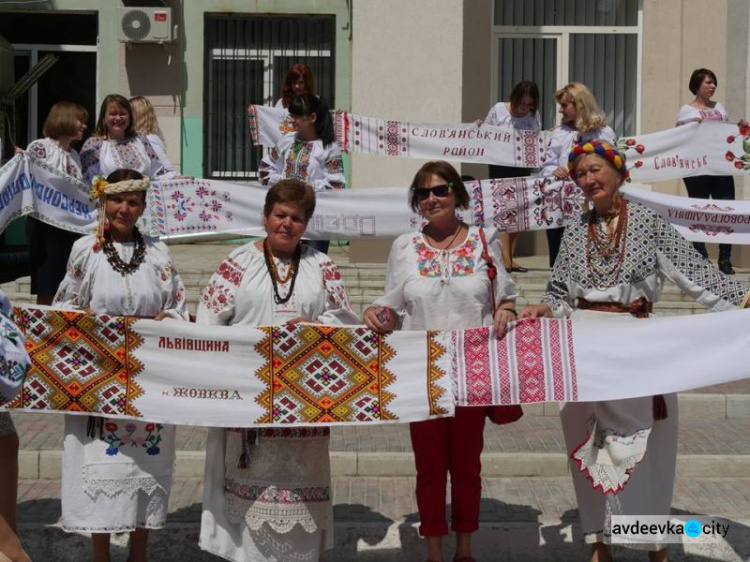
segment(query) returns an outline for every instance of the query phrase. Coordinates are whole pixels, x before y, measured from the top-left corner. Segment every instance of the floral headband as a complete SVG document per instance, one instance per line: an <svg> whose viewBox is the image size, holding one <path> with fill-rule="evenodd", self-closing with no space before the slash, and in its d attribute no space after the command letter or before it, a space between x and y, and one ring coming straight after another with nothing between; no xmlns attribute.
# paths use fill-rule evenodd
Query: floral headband
<svg viewBox="0 0 750 562"><path fill-rule="evenodd" d="M91 198L95 200L99 199L99 213L97 227L95 232L96 240L93 246L94 251L99 251L104 242L104 236L108 226L106 223L106 216L104 210L104 205L107 195L111 195L121 193L147 191L150 185L149 178L124 180L119 182L109 183L103 175L98 175L93 178L90 193Z"/></svg>
<svg viewBox="0 0 750 562"><path fill-rule="evenodd" d="M572 175L575 166L575 162L581 155L588 154L595 154L600 156L609 161L624 180L628 180L629 172L626 166L626 159L624 155L611 145L605 141L593 140L585 143L577 143L571 150L568 157L568 168Z"/></svg>

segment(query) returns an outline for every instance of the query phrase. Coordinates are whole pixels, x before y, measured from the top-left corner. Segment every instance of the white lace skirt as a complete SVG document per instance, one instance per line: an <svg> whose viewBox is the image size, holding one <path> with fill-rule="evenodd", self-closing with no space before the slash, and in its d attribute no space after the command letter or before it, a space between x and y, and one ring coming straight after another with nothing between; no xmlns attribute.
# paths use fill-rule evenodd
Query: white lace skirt
<svg viewBox="0 0 750 562"><path fill-rule="evenodd" d="M131 531L137 528L162 528L167 518L169 493L171 489L175 450L175 427L152 423L104 419L100 430L97 424L95 439L87 436L88 416L66 416L61 490L62 508L62 525L65 530L106 533Z"/></svg>
<svg viewBox="0 0 750 562"><path fill-rule="evenodd" d="M277 436L266 436L262 429L259 441L248 444L242 431L215 429L209 430L200 543L201 548L225 559L240 562L292 562L317 561L322 551L333 547L333 516L331 496L329 437L312 428L280 430ZM244 451L247 458L246 467L237 466Z"/></svg>
<svg viewBox="0 0 750 562"><path fill-rule="evenodd" d="M653 397L647 397L613 401L568 403L562 407L561 418L568 454L578 450L593 459L602 447L611 449L604 452L604 456L621 460L624 468L630 468L630 478L622 472L612 471L610 466L593 466L582 472L577 461L571 460L571 469L582 528L586 542L609 542L607 534L608 517L612 515L669 515L671 506L676 468L678 422L677 395L668 393L664 397L667 407L668 418L655 422L653 415ZM649 321L618 314L586 311L575 311L573 318L592 317L641 322ZM624 487L619 493L606 495L593 487L593 482L602 483L611 488ZM660 550L664 544L634 544L627 546L641 550ZM644 445L643 434L650 429L645 442L646 452L641 458ZM596 422L595 436L591 437L592 422ZM602 345L617 345L617 342L603 342Z"/></svg>

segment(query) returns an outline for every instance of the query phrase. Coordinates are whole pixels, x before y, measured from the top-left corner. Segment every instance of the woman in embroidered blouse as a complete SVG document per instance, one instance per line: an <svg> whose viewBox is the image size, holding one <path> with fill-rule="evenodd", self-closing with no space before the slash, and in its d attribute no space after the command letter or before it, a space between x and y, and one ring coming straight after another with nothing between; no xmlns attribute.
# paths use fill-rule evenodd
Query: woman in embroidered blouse
<svg viewBox="0 0 750 562"><path fill-rule="evenodd" d="M52 106L43 126L44 138L33 141L28 145L26 152L37 160L51 168L79 180L82 178L81 162L78 153L70 144L82 140L89 114L82 106L69 102L59 102ZM68 258L74 242L79 238L78 234L55 227L32 217L27 217L27 233L29 240L31 287L31 293L37 295L37 304L47 305L51 304L58 287L64 276Z"/></svg>
<svg viewBox="0 0 750 562"><path fill-rule="evenodd" d="M676 127L691 122L713 121L726 122L730 119L727 112L722 103L711 100L718 85L717 77L710 69L700 68L693 71L689 83L689 88L695 99L689 104L684 105L680 108L677 118ZM735 200L735 186L733 176L694 176L683 178L689 197L693 198L725 200ZM731 275L735 273L731 261L731 254L732 248L730 244L719 244L718 268L726 274ZM705 243L701 242L692 243L697 250L706 260L708 256ZM748 125L743 118L739 125Z"/></svg>
<svg viewBox="0 0 750 562"><path fill-rule="evenodd" d="M309 94L293 97L288 109L297 131L289 133L280 139L277 144L261 162L259 170L260 181L264 185L273 185L283 179L298 179L310 184L316 192L327 190L344 189L346 185L341 151L335 141L334 125L327 103L322 98ZM329 240L315 240L310 243L315 249L324 253L328 252Z"/></svg>
<svg viewBox="0 0 750 562"><path fill-rule="evenodd" d="M18 461L19 439L9 413L3 410L0 414L0 562L29 562L29 558L23 549L17 533L16 518L16 511L18 476ZM25 338L13 322L10 304L5 294L0 289L0 407L10 402L18 395L29 361L25 346Z"/></svg>
<svg viewBox="0 0 750 562"><path fill-rule="evenodd" d="M275 108L288 108L293 98L307 94L315 95L315 81L314 76L310 68L305 63L296 63L290 68L281 85L281 97L276 101Z"/></svg>
<svg viewBox="0 0 750 562"><path fill-rule="evenodd" d="M628 175L624 156L607 143L593 141L574 147L570 154L571 173L592 208L567 226L558 257L541 304L524 309L518 318L589 316L620 319L648 317L667 277L705 307L718 311L749 306L750 295L747 287L733 281L704 260L682 236L656 212L645 206L622 199L617 191ZM595 482L600 463L586 460L598 453L600 459L607 457L612 436L619 436L619 458L633 454L637 459L623 469L634 469L632 475L614 483L614 489L625 486L616 496L622 515L668 515L671 506L677 446L677 399L672 395L590 403L568 403L560 410L585 539L592 544L592 561L610 561L609 549L604 542L606 496L592 486L586 476ZM651 561L667 561L667 550L660 544L639 546L650 550ZM646 437L651 454L644 456ZM629 440L631 452L623 451ZM587 428L589 419L595 420L594 425Z"/></svg>
<svg viewBox="0 0 750 562"><path fill-rule="evenodd" d="M228 560L240 562L275 560L318 560L321 551L333 547L333 522L329 455L329 429L318 428L241 430L210 428L208 437L200 547ZM197 323L217 325L265 326L311 322L327 324L358 324L359 320L350 308L340 274L328 257L300 241L315 207L315 194L310 186L298 180L282 180L268 191L263 209L267 237L237 249L220 265L204 291L197 313Z"/></svg>
<svg viewBox="0 0 750 562"><path fill-rule="evenodd" d="M131 532L129 562L145 562L149 529L164 527L166 519L174 458L174 427L151 423L66 415L63 457L62 494L63 529L70 532L91 532L95 562L109 562L110 532ZM167 246L158 240L142 236L135 224L144 211L149 179L134 170L118 170L108 176L106 185L94 187L103 190L101 211L107 222L94 234L79 239L74 246L68 266L68 272L55 297L55 305L84 311L88 313L188 320L184 286L172 262Z"/></svg>
<svg viewBox="0 0 750 562"><path fill-rule="evenodd" d="M163 169L166 174L177 175L167 155L162 133L153 106L147 98L143 96L138 96L129 99L133 113L134 127L135 131L139 134L145 135L150 144L157 155Z"/></svg>
<svg viewBox="0 0 750 562"><path fill-rule="evenodd" d="M539 103L539 91L536 83L529 81L522 81L515 85L510 94L508 102L500 102L494 105L490 110L484 121L478 121L478 125L485 124L495 126L511 126L518 130L524 130L541 131L541 119L538 111ZM523 273L529 270L517 264L513 260L518 239L518 232L509 233L503 232L498 234L502 245L503 255L503 265L507 271ZM525 177L530 175L532 169L489 164L489 177L493 179L504 178Z"/></svg>
<svg viewBox="0 0 750 562"><path fill-rule="evenodd" d="M129 169L137 171L152 180L170 178L175 175L174 171L166 169L146 136L136 132L132 108L129 101L121 95L111 93L103 100L94 134L85 142L81 154L81 158L84 181L90 184L95 176L100 175L106 176L118 169Z"/></svg>
<svg viewBox="0 0 750 562"><path fill-rule="evenodd" d="M602 140L611 144L615 144L616 138L615 133L607 124L605 115L599 107L593 94L584 84L573 82L556 91L554 97L559 106L559 112L561 116L561 124L555 128L545 151L545 161L539 175L560 180L570 180L567 166L568 156L575 143L593 140ZM549 265L553 268L559 250L564 228L546 229L549 249Z"/></svg>
<svg viewBox="0 0 750 562"><path fill-rule="evenodd" d="M496 290L498 308L493 319L488 262L482 257L484 246L479 228L468 226L457 218L455 209L468 207L469 196L456 170L445 161L427 162L417 173L410 187L410 203L413 210L420 212L428 222L419 233L404 234L394 241L389 258L385 294L364 312L364 321L368 327L378 332L396 329L426 330L459 329L493 324L499 337L505 332L506 324L514 319L515 286L503 268L497 267ZM478 529L479 504L481 495L480 456L483 446L484 421L487 413L485 408L457 407L454 418L442 418L411 424L410 429L417 471L417 500L421 521L420 534L427 537L428 561L442 561L442 536L449 534L445 518L447 473L451 473L452 528L457 534L455 560L466 562L471 561L471 534ZM488 252L494 263L500 263L501 251L496 229L485 229Z"/></svg>

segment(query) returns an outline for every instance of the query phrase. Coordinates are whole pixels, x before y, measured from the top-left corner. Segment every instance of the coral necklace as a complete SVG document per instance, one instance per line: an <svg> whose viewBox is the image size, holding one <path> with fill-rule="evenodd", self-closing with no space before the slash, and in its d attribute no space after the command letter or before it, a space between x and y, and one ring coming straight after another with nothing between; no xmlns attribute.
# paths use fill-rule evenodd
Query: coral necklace
<svg viewBox="0 0 750 562"><path fill-rule="evenodd" d="M274 302L277 304L283 304L290 300L293 293L296 280L298 274L301 255L301 244L298 243L292 258L292 260L286 275L281 279L267 237L263 244L264 256L267 269L272 282L274 294ZM291 282L286 296L282 298L279 293L279 284L283 285L291 280Z"/></svg>

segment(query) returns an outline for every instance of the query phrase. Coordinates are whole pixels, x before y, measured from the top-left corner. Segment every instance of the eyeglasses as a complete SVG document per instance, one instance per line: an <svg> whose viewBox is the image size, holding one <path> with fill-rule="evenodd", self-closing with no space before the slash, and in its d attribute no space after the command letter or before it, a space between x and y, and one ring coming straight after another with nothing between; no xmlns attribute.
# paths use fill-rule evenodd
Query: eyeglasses
<svg viewBox="0 0 750 562"><path fill-rule="evenodd" d="M452 183L441 185L429 188L417 188L415 189L418 200L421 201L428 199L431 194L439 198L444 198L449 196L452 187Z"/></svg>

